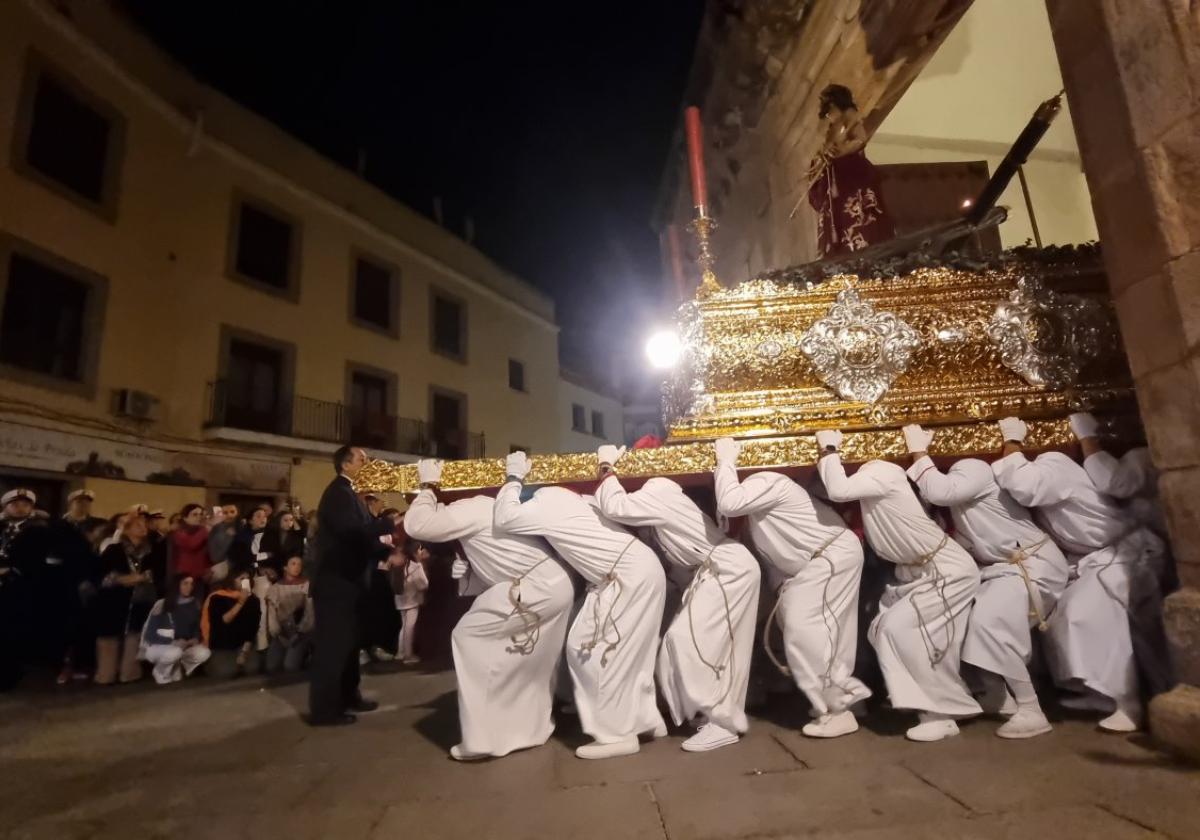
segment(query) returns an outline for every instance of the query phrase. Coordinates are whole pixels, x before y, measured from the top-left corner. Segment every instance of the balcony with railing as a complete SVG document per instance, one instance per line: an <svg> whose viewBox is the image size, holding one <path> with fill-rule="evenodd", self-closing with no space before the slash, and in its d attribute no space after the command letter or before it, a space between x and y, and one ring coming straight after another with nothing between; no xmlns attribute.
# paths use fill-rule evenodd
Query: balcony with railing
<svg viewBox="0 0 1200 840"><path fill-rule="evenodd" d="M450 459L483 458L485 450L484 434L457 429L436 429L424 421L368 411L341 403L296 396L288 400L271 401L258 395L246 396L231 390L225 380L218 380L207 384L205 429L226 428L336 444L350 443L367 448Z"/></svg>

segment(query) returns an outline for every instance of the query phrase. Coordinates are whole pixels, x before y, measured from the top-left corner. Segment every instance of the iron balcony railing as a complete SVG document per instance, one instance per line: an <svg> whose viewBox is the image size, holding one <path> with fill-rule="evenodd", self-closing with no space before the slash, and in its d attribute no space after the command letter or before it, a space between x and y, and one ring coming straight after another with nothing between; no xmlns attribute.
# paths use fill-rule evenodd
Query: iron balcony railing
<svg viewBox="0 0 1200 840"><path fill-rule="evenodd" d="M485 452L484 434L454 429L436 429L424 421L362 410L342 403L295 396L288 400L269 400L260 393L246 394L230 389L225 379L207 383L207 401L206 427L226 427L333 443L351 443L365 447L451 459L482 458Z"/></svg>

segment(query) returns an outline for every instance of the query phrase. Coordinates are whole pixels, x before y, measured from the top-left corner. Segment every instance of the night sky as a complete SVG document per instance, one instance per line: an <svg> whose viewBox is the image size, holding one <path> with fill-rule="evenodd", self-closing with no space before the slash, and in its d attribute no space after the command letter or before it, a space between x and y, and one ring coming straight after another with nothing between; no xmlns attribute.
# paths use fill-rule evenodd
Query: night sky
<svg viewBox="0 0 1200 840"><path fill-rule="evenodd" d="M367 179L431 218L434 194L442 196L447 226L461 233L464 214L475 218L476 244L499 263L555 296L569 364L585 356L601 374L616 349L637 342L662 312L662 281L657 241L648 224L673 132L683 106L683 91L704 5L703 0L646 0L612 3L348 2L344 0L124 0L134 19L193 73L344 165L354 167L360 147L366 151Z"/></svg>

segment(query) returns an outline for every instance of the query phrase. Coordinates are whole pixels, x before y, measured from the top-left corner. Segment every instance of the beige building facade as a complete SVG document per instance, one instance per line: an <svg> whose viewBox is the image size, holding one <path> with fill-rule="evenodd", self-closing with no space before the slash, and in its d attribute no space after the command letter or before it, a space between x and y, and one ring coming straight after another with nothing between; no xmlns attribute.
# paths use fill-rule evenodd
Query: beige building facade
<svg viewBox="0 0 1200 840"><path fill-rule="evenodd" d="M0 5L0 394L0 476L6 484L31 483L56 496L75 486L95 487L101 514L138 500L170 511L183 502L262 497L314 505L332 472L328 455L351 439L387 459L501 457L517 446L544 452L561 449L575 434L560 415L562 382L558 370L558 329L552 300L498 267L476 249L187 74L105 3L16 1Z"/></svg>

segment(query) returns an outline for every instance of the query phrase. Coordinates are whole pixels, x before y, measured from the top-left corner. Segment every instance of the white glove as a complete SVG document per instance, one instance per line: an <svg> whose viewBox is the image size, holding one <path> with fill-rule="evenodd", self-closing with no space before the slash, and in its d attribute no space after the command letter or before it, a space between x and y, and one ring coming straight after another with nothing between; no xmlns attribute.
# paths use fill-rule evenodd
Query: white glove
<svg viewBox="0 0 1200 840"><path fill-rule="evenodd" d="M902 432L904 436L907 447L910 453L927 452L929 446L934 436L933 432L925 429L917 424L911 424L903 427Z"/></svg>
<svg viewBox="0 0 1200 840"><path fill-rule="evenodd" d="M526 477L531 470L532 466L527 454L523 451L519 450L508 455L506 461L506 477L509 476L522 480Z"/></svg>
<svg viewBox="0 0 1200 840"><path fill-rule="evenodd" d="M740 442L730 437L718 438L714 443L714 448L717 465L730 464L736 465L740 452L741 446Z"/></svg>
<svg viewBox="0 0 1200 840"><path fill-rule="evenodd" d="M440 484L444 462L440 460L430 459L423 459L418 461L417 466L418 477L420 484Z"/></svg>
<svg viewBox="0 0 1200 840"><path fill-rule="evenodd" d="M451 567L451 577L456 580L465 577L469 569L469 565L467 561L461 557L456 555Z"/></svg>
<svg viewBox="0 0 1200 840"><path fill-rule="evenodd" d="M625 446L618 447L610 444L606 444L599 447L597 451L598 462L601 464L615 465L618 460L625 454L626 450Z"/></svg>
<svg viewBox="0 0 1200 840"><path fill-rule="evenodd" d="M1028 430L1026 424L1020 419L1013 417L1008 417L1000 420L998 424L1004 441L1014 441L1019 443L1023 443L1027 435Z"/></svg>
<svg viewBox="0 0 1200 840"><path fill-rule="evenodd" d="M1075 437L1079 440L1086 438L1098 436L1099 424L1096 418L1091 413L1075 413L1070 415L1069 420L1070 426Z"/></svg>
<svg viewBox="0 0 1200 840"><path fill-rule="evenodd" d="M836 449L841 445L843 438L842 432L835 430L820 430L816 432L816 439L819 449L822 453L828 447L832 446Z"/></svg>

